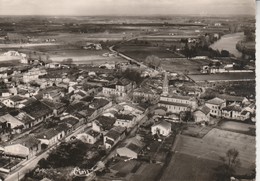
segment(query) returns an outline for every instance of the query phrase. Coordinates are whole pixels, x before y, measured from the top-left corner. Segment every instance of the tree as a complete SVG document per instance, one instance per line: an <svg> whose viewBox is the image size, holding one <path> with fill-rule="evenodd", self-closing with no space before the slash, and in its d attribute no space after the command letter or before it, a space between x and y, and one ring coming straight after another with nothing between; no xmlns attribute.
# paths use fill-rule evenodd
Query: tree
<svg viewBox="0 0 260 181"><path fill-rule="evenodd" d="M184 111L180 112L180 118L181 120L186 122L190 122L194 121L194 118L192 112L188 110L189 111Z"/></svg>
<svg viewBox="0 0 260 181"><path fill-rule="evenodd" d="M141 77L141 72L135 69L127 68L122 74L123 78L124 76L125 78L135 82L135 83L139 85L143 80L145 78Z"/></svg>
<svg viewBox="0 0 260 181"><path fill-rule="evenodd" d="M144 63L150 67L155 68L153 69L158 69L156 68L160 67L161 63L161 61L159 57L152 55L147 57L146 58L144 61Z"/></svg>
<svg viewBox="0 0 260 181"><path fill-rule="evenodd" d="M221 56L224 57L229 57L230 53L228 52L230 51L224 50L221 51Z"/></svg>
<svg viewBox="0 0 260 181"><path fill-rule="evenodd" d="M235 169L239 166L240 162L238 156L239 156L239 152L236 149L232 148L233 149L229 149L226 153L226 156L224 157L220 157L220 159L223 163L223 164L219 166L214 170L216 171L215 173L217 181L226 181L230 180L230 177L235 174Z"/></svg>

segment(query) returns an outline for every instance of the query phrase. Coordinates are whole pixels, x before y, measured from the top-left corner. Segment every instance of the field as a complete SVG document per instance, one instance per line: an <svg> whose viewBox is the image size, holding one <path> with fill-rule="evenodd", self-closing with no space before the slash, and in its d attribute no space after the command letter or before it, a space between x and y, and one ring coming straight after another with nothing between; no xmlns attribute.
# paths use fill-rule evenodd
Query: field
<svg viewBox="0 0 260 181"><path fill-rule="evenodd" d="M254 80L255 78L255 73L254 73L248 72L250 73L224 73L218 74L202 75L189 75L190 78L196 82L199 81L209 81L226 80Z"/></svg>
<svg viewBox="0 0 260 181"><path fill-rule="evenodd" d="M189 74L195 74L200 73L200 70L203 65L208 65L210 62L207 60L194 60L183 58L169 58L167 59L163 59L162 61L162 65L163 69L167 70L168 71L174 72L181 73L185 72L187 70Z"/></svg>
<svg viewBox="0 0 260 181"><path fill-rule="evenodd" d="M207 134L201 139L187 136L183 135L180 138L180 143L177 147L177 151L187 154L211 160L218 161L220 156L225 156L226 151L231 148L236 148L239 152L239 156L241 163L241 167L246 169L254 165L255 161L255 137L223 130L218 129L214 128Z"/></svg>
<svg viewBox="0 0 260 181"><path fill-rule="evenodd" d="M240 167L236 170L241 174L247 173L250 169L255 168L255 160L256 156L255 151L255 137L214 128L206 134L203 138L197 138L184 135L179 135L176 144L176 146L171 150L175 153L162 177L162 181L174 181L185 180L189 181L195 178L199 181L205 181L212 180L214 173L214 168L221 164L220 157L225 156L227 150L231 148L236 148L239 152L239 159L241 163Z"/></svg>
<svg viewBox="0 0 260 181"><path fill-rule="evenodd" d="M248 134L251 135L255 135L256 133L256 127L255 125L243 123L231 121L222 121L219 126L220 128L221 129L235 132L240 133Z"/></svg>
<svg viewBox="0 0 260 181"><path fill-rule="evenodd" d="M117 48L117 51L120 51L118 52L125 54L125 55L137 60L137 61L141 61L141 62L145 60L147 56L154 55L160 58L175 58L180 57L180 56L174 53L169 51L164 48L158 47L141 46L135 45L124 45Z"/></svg>
<svg viewBox="0 0 260 181"><path fill-rule="evenodd" d="M160 171L162 167L161 165L157 164L151 164L143 163L142 165L135 174L131 177L130 177L129 181L139 181L137 180L146 181L151 181L155 180L156 177Z"/></svg>
<svg viewBox="0 0 260 181"><path fill-rule="evenodd" d="M162 176L161 181L205 181L214 180L214 168L218 166L219 164L220 163L214 161L208 160L201 158L197 158L193 156L181 153L175 153L168 166L164 173L163 178Z"/></svg>
<svg viewBox="0 0 260 181"><path fill-rule="evenodd" d="M193 126L188 126L184 131L183 129L182 134L191 136L196 137L202 138L204 136L209 132L212 128L208 126L192 125Z"/></svg>

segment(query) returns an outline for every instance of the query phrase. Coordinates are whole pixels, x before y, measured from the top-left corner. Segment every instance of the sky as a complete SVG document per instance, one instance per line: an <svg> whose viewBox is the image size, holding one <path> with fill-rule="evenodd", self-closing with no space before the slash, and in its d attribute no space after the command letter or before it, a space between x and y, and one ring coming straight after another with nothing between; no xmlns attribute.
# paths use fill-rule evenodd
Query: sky
<svg viewBox="0 0 260 181"><path fill-rule="evenodd" d="M232 15L243 14L255 15L255 0L0 0L0 15L164 15L179 14L190 15L194 14L199 15Z"/></svg>

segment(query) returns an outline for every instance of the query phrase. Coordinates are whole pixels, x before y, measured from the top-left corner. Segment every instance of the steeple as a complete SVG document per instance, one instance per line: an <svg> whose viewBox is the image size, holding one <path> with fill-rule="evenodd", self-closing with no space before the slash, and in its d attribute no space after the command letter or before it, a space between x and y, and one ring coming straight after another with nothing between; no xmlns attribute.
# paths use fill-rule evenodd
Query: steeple
<svg viewBox="0 0 260 181"><path fill-rule="evenodd" d="M169 90L168 89L168 74L166 71L164 74L163 88L163 95L168 95Z"/></svg>

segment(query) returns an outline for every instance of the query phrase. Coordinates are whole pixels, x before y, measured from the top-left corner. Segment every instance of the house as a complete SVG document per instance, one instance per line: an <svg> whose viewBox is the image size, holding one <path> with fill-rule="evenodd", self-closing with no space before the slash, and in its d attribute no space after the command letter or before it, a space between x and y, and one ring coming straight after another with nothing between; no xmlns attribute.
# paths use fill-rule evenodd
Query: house
<svg viewBox="0 0 260 181"><path fill-rule="evenodd" d="M162 122L155 123L151 128L152 135L158 134L164 136L168 136L170 134L171 130L171 123L170 123L166 121L160 121Z"/></svg>
<svg viewBox="0 0 260 181"><path fill-rule="evenodd" d="M114 124L115 126L119 126L127 128L130 128L134 127L135 123L136 125L136 116L129 114L117 114L116 117L117 118L115 123Z"/></svg>
<svg viewBox="0 0 260 181"><path fill-rule="evenodd" d="M131 82L127 79L121 78L123 79L119 79L116 84L113 84L105 86L102 89L102 93L107 96L116 95L122 97L124 97L132 90L133 86Z"/></svg>
<svg viewBox="0 0 260 181"><path fill-rule="evenodd" d="M94 109L97 111L97 114L101 113L108 108L112 106L112 102L106 99L102 98L94 98L92 102L89 104L89 108Z"/></svg>
<svg viewBox="0 0 260 181"><path fill-rule="evenodd" d="M15 117L13 117L13 116L9 114L5 114L5 115L0 116L0 122L3 122L1 123L5 122L8 129L9 128L13 130L13 132L18 133L20 133L22 129L26 128L25 127L24 123Z"/></svg>
<svg viewBox="0 0 260 181"><path fill-rule="evenodd" d="M222 111L222 117L227 119L238 120L244 121L245 120L249 118L250 116L250 112L247 111L242 108L239 104L235 103L231 104L226 107L222 108L221 113Z"/></svg>
<svg viewBox="0 0 260 181"><path fill-rule="evenodd" d="M7 99L5 99L1 102L6 106L12 108L21 108L25 106L23 103L27 101L27 99L18 95L11 97Z"/></svg>
<svg viewBox="0 0 260 181"><path fill-rule="evenodd" d="M63 125L58 125L57 127L49 129L40 133L36 135L36 138L41 141L41 144L45 144L49 146L51 146L57 143L62 139L64 138L66 134L65 132L68 128L67 126L65 129Z"/></svg>
<svg viewBox="0 0 260 181"><path fill-rule="evenodd" d="M65 96L64 95L63 89L59 88L49 88L45 90L43 94L43 99L48 99L55 102L60 102L60 99Z"/></svg>
<svg viewBox="0 0 260 181"><path fill-rule="evenodd" d="M109 130L113 128L116 120L116 118L101 116L99 116L99 117L95 119L92 123L92 129L97 132L102 133L102 134L107 132Z"/></svg>
<svg viewBox="0 0 260 181"><path fill-rule="evenodd" d="M91 129L89 130L85 133L79 134L77 135L77 139L79 139L84 142L90 144L95 144L101 137L101 133L95 131Z"/></svg>
<svg viewBox="0 0 260 181"><path fill-rule="evenodd" d="M141 115L143 114L145 110L141 107L136 105L134 105L130 103L123 102L118 105L123 107L123 110L119 111L123 114L130 114L137 115L135 116Z"/></svg>
<svg viewBox="0 0 260 181"><path fill-rule="evenodd" d="M16 157L21 158L28 159L34 156L41 151L40 141L33 136L31 135L26 135L14 141L9 142L5 144L4 148L4 152L6 156L12 157Z"/></svg>
<svg viewBox="0 0 260 181"><path fill-rule="evenodd" d="M82 90L76 90L70 98L71 101L75 101L76 100L77 101L82 99L87 96L88 96L87 92L86 92Z"/></svg>
<svg viewBox="0 0 260 181"><path fill-rule="evenodd" d="M139 154L143 148L144 147L144 143L135 137L128 139L127 142L123 143L116 151L118 155L122 157L126 157L134 159L137 159Z"/></svg>
<svg viewBox="0 0 260 181"><path fill-rule="evenodd" d="M193 112L194 120L194 121L198 123L202 123L209 122L210 120L210 110L211 112L210 108L209 108L206 106L202 106L198 108Z"/></svg>
<svg viewBox="0 0 260 181"><path fill-rule="evenodd" d="M188 104L180 103L173 102L163 101L159 101L158 105L159 107L163 107L167 108L167 112L178 113L186 111L188 111L190 108Z"/></svg>
<svg viewBox="0 0 260 181"><path fill-rule="evenodd" d="M15 118L16 118L23 123L24 129L26 129L30 128L34 125L34 121L36 121L31 117L25 113L23 112L19 112L16 116L15 114Z"/></svg>
<svg viewBox="0 0 260 181"><path fill-rule="evenodd" d="M47 99L45 99L41 100L42 103L46 105L51 109L53 110L53 115L56 116L62 113L66 108L66 104L64 103L51 101Z"/></svg>
<svg viewBox="0 0 260 181"><path fill-rule="evenodd" d="M125 128L118 126L119 127L114 127L110 130L104 135L104 140L103 138L105 148L108 149L112 148L115 145L122 139L125 137L126 128Z"/></svg>
<svg viewBox="0 0 260 181"><path fill-rule="evenodd" d="M209 109L210 107L210 114L214 116L219 117L221 116L221 109L225 107L226 107L226 100L216 97L214 98L209 100L205 102L205 104Z"/></svg>
<svg viewBox="0 0 260 181"><path fill-rule="evenodd" d="M68 126L69 124L70 129L71 127L73 131L74 130L79 127L82 123L79 119L73 116L69 115L68 116L62 117L60 118L62 122L67 124Z"/></svg>
<svg viewBox="0 0 260 181"><path fill-rule="evenodd" d="M24 112L35 121L31 122L29 127L30 127L34 126L47 119L53 116L53 110L48 107L48 106L44 104L39 101L35 101L29 105L22 108L21 111Z"/></svg>
<svg viewBox="0 0 260 181"><path fill-rule="evenodd" d="M226 100L226 105L233 104L231 103L236 103L242 105L248 103L249 101L246 97L234 96L222 94L217 96L220 98Z"/></svg>

